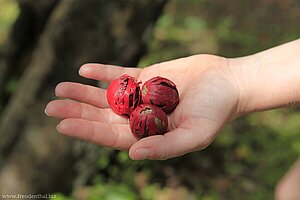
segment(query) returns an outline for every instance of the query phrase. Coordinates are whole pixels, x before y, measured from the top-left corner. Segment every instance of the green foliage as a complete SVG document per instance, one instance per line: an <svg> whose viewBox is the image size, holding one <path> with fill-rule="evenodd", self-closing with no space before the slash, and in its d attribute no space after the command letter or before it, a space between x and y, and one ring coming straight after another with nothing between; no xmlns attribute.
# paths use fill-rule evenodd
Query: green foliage
<svg viewBox="0 0 300 200"><path fill-rule="evenodd" d="M109 151L99 159L99 173L95 175L93 185L89 187L89 198L100 199L109 199L111 194L121 195L123 199L141 199L145 200L166 199L199 199L203 200L232 199L256 200L265 199L273 199L274 188L280 179L300 154L300 143L299 126L300 116L297 110L274 110L274 111L259 113L240 118L225 128L213 143L205 150L166 161L148 161L138 162L130 160L126 152ZM285 7L276 1L269 1L268 5L263 1L258 1L256 5L249 4L249 1L207 1L178 1L170 1L155 28L153 39L149 45L149 53L141 61L139 66L143 67L158 62L198 53L210 53L236 57L257 52L293 39L300 34L300 30L296 23L300 20L292 10L291 6ZM277 11L276 26L271 23L274 19L273 11ZM300 8L300 3L295 3L296 8ZM278 20L281 16L285 20ZM248 11L251 6L251 12Z"/></svg>
<svg viewBox="0 0 300 200"><path fill-rule="evenodd" d="M5 43L8 37L10 28L18 15L19 11L18 5L17 5L16 1L12 0L0 0L0 63L4 62L3 61L3 57L5 49L6 43ZM10 93L14 92L17 86L17 84L16 80L12 80L5 88L6 92ZM1 114L4 109L4 105L0 101L0 112Z"/></svg>
<svg viewBox="0 0 300 200"><path fill-rule="evenodd" d="M105 200L134 200L137 198L135 193L129 187L124 184L108 184L106 185L96 185L91 188L88 194L88 200L100 200L98 199Z"/></svg>
<svg viewBox="0 0 300 200"><path fill-rule="evenodd" d="M67 196L61 193L56 193L55 195L55 199L58 200L72 200L72 198L71 197L67 197Z"/></svg>
<svg viewBox="0 0 300 200"><path fill-rule="evenodd" d="M18 15L19 11L18 7L15 1L13 0L1 0L0 3L0 49L2 45L7 38L9 32L9 28L15 20Z"/></svg>
<svg viewBox="0 0 300 200"><path fill-rule="evenodd" d="M299 133L300 119L299 110L277 110L254 114L237 120L224 129L211 146L202 151L166 161L133 161L129 159L128 153L104 149L98 159L98 169L90 183L82 188L76 188L70 198L62 194L57 194L57 199L63 200L78 199L101 199L105 200L118 199L126 200L135 199L149 200L164 199L188 199L215 200L219 199L230 200L238 199L249 200L272 199L276 184L300 154L300 137ZM140 62L139 66L143 67L154 63L189 55L193 54L208 53L234 57L251 54L299 37L300 33L299 16L300 3L295 1L292 5L284 1L259 1L254 2L243 0L239 1L175 0L168 3L164 13L159 19L154 30L153 38L149 44L149 53ZM17 83L12 82L8 89L13 91ZM10 1L1 1L1 3Z"/></svg>
<svg viewBox="0 0 300 200"><path fill-rule="evenodd" d="M10 94L14 93L17 89L18 85L18 80L17 80L13 78L7 83L7 84L5 88L6 92Z"/></svg>
<svg viewBox="0 0 300 200"><path fill-rule="evenodd" d="M299 154L291 147L300 140L300 135L296 133L299 126L295 118L299 118L299 114L282 110L276 110L252 115L238 120L225 130L218 138L213 145L218 147L224 149L226 156L225 169L230 177L235 179L236 181L235 189L230 191L235 193L235 196L241 192L247 196L242 199L273 199L273 192L276 184Z"/></svg>
<svg viewBox="0 0 300 200"><path fill-rule="evenodd" d="M160 165L164 166L169 165L176 166L176 173L185 173L181 180L185 182L186 187L192 190L198 199L273 199L274 188L280 179L300 154L300 143L299 126L300 116L297 110L277 110L268 112L260 113L241 118L225 128L212 145L204 151L186 156L181 158L182 162L186 163L190 166L183 166L176 162L172 164L168 161ZM299 2L294 4L285 3L274 1L258 1L254 4L244 0L240 1L184 1L176 0L169 4L166 8L165 14L159 19L154 35L154 39L150 44L150 53L142 59L140 66L145 66L161 61L198 53L210 53L233 57L251 54L297 38L300 34L300 30L298 24L299 16L293 11L295 7L300 8ZM205 171L201 174L195 173L194 169ZM155 175L159 173L153 169ZM273 13L277 13L275 17Z"/></svg>

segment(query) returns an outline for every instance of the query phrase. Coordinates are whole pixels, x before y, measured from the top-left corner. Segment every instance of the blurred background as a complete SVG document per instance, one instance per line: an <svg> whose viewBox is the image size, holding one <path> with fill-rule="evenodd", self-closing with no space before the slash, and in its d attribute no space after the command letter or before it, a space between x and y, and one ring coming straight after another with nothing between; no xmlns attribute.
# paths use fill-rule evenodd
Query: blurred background
<svg viewBox="0 0 300 200"><path fill-rule="evenodd" d="M131 161L127 153L105 148L59 135L55 128L58 121L45 116L44 111L45 105L54 98L54 88L57 83L63 81L76 81L97 86L97 82L80 78L77 72L80 66L87 62L98 62L129 66L144 67L154 63L195 54L207 53L230 57L237 57L252 54L300 37L300 1L286 0L242 0L238 1L180 0L126 0L97 0L45 0L41 1L23 0L0 0L0 194L56 194L56 199L65 200L74 199L129 200L133 199L150 200L195 200L273 199L276 184L300 154L300 119L299 108L280 109L241 117L226 127L207 149L167 161Z"/></svg>

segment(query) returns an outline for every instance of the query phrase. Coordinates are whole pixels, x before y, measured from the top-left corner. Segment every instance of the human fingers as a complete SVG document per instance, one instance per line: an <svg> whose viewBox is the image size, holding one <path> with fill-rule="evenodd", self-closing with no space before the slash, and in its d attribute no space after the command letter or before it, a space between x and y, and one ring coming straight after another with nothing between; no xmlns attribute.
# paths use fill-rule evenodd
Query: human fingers
<svg viewBox="0 0 300 200"><path fill-rule="evenodd" d="M109 82L119 77L124 74L127 74L133 77L137 78L139 75L141 71L141 69L135 68L123 67L112 65L108 65L92 63L87 63L89 64L85 64L80 68L79 73L82 76L86 78L98 80L106 82Z"/></svg>
<svg viewBox="0 0 300 200"><path fill-rule="evenodd" d="M129 125L123 124L110 124L92 121L87 120L83 119L68 118L63 120L58 124L57 128L58 132L59 132L65 135L79 139L88 141L94 143L98 145L104 146L121 150L128 150L136 140L132 134L131 134Z"/></svg>
<svg viewBox="0 0 300 200"><path fill-rule="evenodd" d="M107 108L110 106L109 105L106 98L106 90L92 86L79 83L71 82L64 82L60 83L56 86L55 91L56 96L64 98L67 98L86 103L97 107L103 108Z"/></svg>
<svg viewBox="0 0 300 200"><path fill-rule="evenodd" d="M128 119L126 117L119 115L115 114L112 110L107 108L103 109L95 107L91 105L74 101L70 100L56 100L49 102L46 107L45 111L48 116L65 119L66 118L79 118L94 121L96 121L109 124L124 124L128 123Z"/></svg>

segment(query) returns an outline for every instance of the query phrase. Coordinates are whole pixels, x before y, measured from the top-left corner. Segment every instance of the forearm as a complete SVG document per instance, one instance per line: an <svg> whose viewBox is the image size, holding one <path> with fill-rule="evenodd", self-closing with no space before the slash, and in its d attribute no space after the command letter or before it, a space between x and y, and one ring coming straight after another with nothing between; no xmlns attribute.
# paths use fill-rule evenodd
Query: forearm
<svg viewBox="0 0 300 200"><path fill-rule="evenodd" d="M292 105L299 104L300 100L300 40L298 40L273 48L250 56L232 59L229 59L230 65L240 91L239 113L249 113L251 112L266 110L274 108L285 107Z"/></svg>

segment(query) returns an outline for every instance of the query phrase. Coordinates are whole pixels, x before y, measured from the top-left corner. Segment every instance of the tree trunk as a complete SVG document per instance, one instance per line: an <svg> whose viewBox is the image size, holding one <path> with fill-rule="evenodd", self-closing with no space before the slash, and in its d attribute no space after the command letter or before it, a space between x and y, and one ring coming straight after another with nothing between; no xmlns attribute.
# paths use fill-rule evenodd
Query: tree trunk
<svg viewBox="0 0 300 200"><path fill-rule="evenodd" d="M91 160L95 160L101 148L58 135L55 129L56 120L45 117L44 110L46 103L54 97L53 91L56 84L61 81L77 81L95 85L95 82L79 78L77 74L78 69L83 63L92 62L112 63L127 66L135 66L140 57L145 53L145 43L153 25L161 12L165 1L161 0L129 1L112 0L108 1L80 0L72 1L68 0L58 1L57 5L50 0L48 6L52 6L48 20L42 20L44 24L31 50L27 49L18 55L19 60L23 60L26 55L31 54L27 62L17 61L22 63L22 71L18 85L18 89L10 99L3 112L0 124L0 186L0 193L48 193L60 191L65 192L69 191L76 176L81 176L74 168L77 159L81 158L90 153L96 157ZM37 1L20 1L33 5ZM22 21L24 15L20 15L18 21ZM18 41L13 41L19 45Z"/></svg>
<svg viewBox="0 0 300 200"><path fill-rule="evenodd" d="M23 72L26 68L30 59L32 53L42 32L43 31L51 13L57 4L58 0L37 1L25 0L19 0L20 14L13 27L10 33L9 38L6 45L7 47L5 54L5 60L1 63L0 74L0 104L5 106L8 101L11 95L5 90L5 86L12 80L18 80Z"/></svg>

